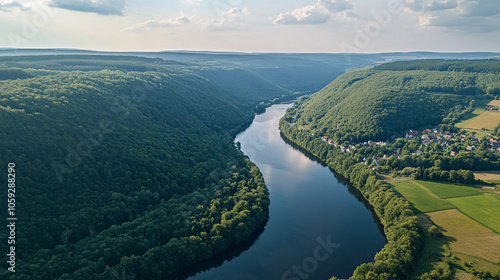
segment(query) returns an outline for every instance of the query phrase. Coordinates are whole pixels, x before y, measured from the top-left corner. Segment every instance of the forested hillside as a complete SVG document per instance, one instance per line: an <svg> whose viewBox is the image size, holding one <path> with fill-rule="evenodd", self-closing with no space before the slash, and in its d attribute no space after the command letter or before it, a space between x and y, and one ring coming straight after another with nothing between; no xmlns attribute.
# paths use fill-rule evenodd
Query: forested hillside
<svg viewBox="0 0 500 280"><path fill-rule="evenodd" d="M500 68L498 61L468 62L461 64L459 62L435 60L404 63L385 64L371 70L348 73L341 76L310 99L293 108L289 115L288 122L296 122L301 128L305 128L339 142L359 142L371 140L386 140L401 134L410 129L418 129L424 126L436 126L444 122L453 127L452 120L466 113L474 99L474 104L482 100L491 99L500 94L500 75L496 74Z"/></svg>
<svg viewBox="0 0 500 280"><path fill-rule="evenodd" d="M342 75L321 91L309 97L303 97L290 108L279 124L282 135L319 158L331 168L349 180L372 206L383 225L388 243L375 257L374 262L360 265L349 279L454 279L457 269L477 275L476 268L463 268L446 258L451 254L435 248L432 230L427 233L422 232L424 222L418 221L414 211L419 209L407 201L415 198L415 188L410 188L407 194L398 193L388 182L390 177L401 177L405 180L417 179L471 184L478 183L473 171L484 170L498 170L500 165L500 155L495 136L499 130L459 130L455 123L471 115L478 108L485 112L497 113L499 96L500 91L500 61L462 61L424 60L384 64L367 71L352 72ZM481 209L486 212L494 210L498 202L494 199L492 205L480 205ZM489 271L478 273L486 276L482 279L494 279ZM463 185L445 183L454 191ZM479 139L476 135L480 132L490 132ZM423 198L422 204L431 203L429 198ZM469 192L481 189L468 186ZM449 238L445 243L455 239L442 232ZM495 128L499 123L491 121ZM461 259L449 257L457 261Z"/></svg>
<svg viewBox="0 0 500 280"><path fill-rule="evenodd" d="M181 268L208 258L246 239L266 219L269 202L268 193L259 170L232 143L233 136L253 117L252 107L260 101L280 96L287 91L238 70L237 79L243 82L223 85L220 71L204 69L205 77L193 73L200 73L199 67L164 60L124 57L55 57L21 57L0 59L0 166L7 168L8 163L15 163L16 180L17 254L15 274L5 269L0 272L0 279L113 279L112 276L124 273L137 279L162 279ZM249 86L245 79L261 90L254 96L249 88L241 94L240 88ZM7 252L7 242L2 242L2 251ZM4 171L1 180L8 181ZM6 201L6 192L0 198ZM0 239L6 240L5 231Z"/></svg>

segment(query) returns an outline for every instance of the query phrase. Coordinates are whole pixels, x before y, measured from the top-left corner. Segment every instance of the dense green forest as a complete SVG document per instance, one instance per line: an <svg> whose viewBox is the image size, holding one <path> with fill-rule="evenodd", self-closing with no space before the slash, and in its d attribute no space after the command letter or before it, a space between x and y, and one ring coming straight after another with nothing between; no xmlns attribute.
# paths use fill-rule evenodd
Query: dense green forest
<svg viewBox="0 0 500 280"><path fill-rule="evenodd" d="M469 113L470 104L480 104L482 100L496 98L500 93L500 75L495 73L500 72L499 61L489 61L474 63L465 61L465 65L436 60L404 63L385 64L371 70L348 73L341 76L310 99L300 103L292 109L288 115L288 121L317 134L325 135L337 142L361 142L371 140L387 140L394 136L400 135L410 129L419 129L425 126L449 125L450 130L454 125L453 121L465 114ZM442 64L450 71L440 70L419 70L441 68ZM481 69L476 72L470 72L476 69Z"/></svg>
<svg viewBox="0 0 500 280"><path fill-rule="evenodd" d="M500 153L489 149L486 139L479 139L473 135L458 131L455 122L479 106L483 106L492 99L497 99L500 86L500 61L462 61L425 60L384 64L368 71L353 72L342 75L321 91L309 97L303 97L290 108L280 122L280 130L284 136L316 156L337 172L345 177L358 189L372 206L383 224L388 243L376 256L374 262L359 266L350 279L405 279L412 272L424 243L422 232L411 207L406 199L396 194L394 190L375 173L394 172L393 176L411 176L416 179L426 179L465 183L475 182L472 170L500 170ZM423 274L417 279L452 279L451 267L447 265ZM423 136L441 138L441 142L422 143L425 137L403 138L408 130L430 128Z"/></svg>
<svg viewBox="0 0 500 280"><path fill-rule="evenodd" d="M161 279L184 267L208 258L248 238L266 220L269 202L268 193L259 170L232 144L233 136L252 120L254 107L258 102L281 96L289 92L242 70L203 67L162 60L130 57L71 56L0 58L0 167L12 162L16 164L16 214L18 218L16 236L16 274L4 269L0 273L0 279L112 279L113 275L125 273L137 279ZM227 83L220 77L232 71L237 82ZM254 86L260 93L251 95L250 86ZM2 251L7 252L7 242L2 242ZM0 239L6 240L8 232L3 231ZM0 176L7 181L7 171ZM1 199L8 200L3 192Z"/></svg>

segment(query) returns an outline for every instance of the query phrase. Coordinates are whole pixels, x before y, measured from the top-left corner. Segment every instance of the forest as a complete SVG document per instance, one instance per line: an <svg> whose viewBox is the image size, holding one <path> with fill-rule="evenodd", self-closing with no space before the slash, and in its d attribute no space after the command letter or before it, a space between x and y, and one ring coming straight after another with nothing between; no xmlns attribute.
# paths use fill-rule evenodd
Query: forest
<svg viewBox="0 0 500 280"><path fill-rule="evenodd" d="M462 68L457 67L458 62L452 62L436 60L404 63L400 62L384 64L368 71L361 71L344 74L316 94L313 98L299 103L288 115L288 122L295 123L301 128L309 129L313 133L325 135L330 139L340 143L348 142L353 143L368 141L385 141L402 134L408 130L421 128L428 125L436 126L443 124L448 126L448 130L452 129L457 119L471 111L466 110L473 104L479 105L485 100L490 100L498 97L500 93L500 75L496 74L500 69L498 61L472 62L465 62ZM433 67L439 68L443 64L454 64L450 71L418 70ZM455 69L473 69L480 68L482 72L455 71ZM453 112L452 117L448 117Z"/></svg>
<svg viewBox="0 0 500 280"><path fill-rule="evenodd" d="M182 268L209 258L246 239L266 220L269 206L268 192L258 168L236 148L233 142L234 135L252 120L254 107L259 102L285 95L289 92L247 72L227 67L203 67L158 59L104 56L42 56L32 57L0 58L0 165L6 167L15 162L17 177L17 252L23 252L17 260L15 275L6 269L0 272L0 279L112 279L113 275L125 273L138 279L163 279ZM258 94L249 95L249 84L259 89ZM2 241L1 250L7 252L7 243ZM7 232L2 231L1 239L7 238ZM7 200L6 193L2 193L1 200Z"/></svg>
<svg viewBox="0 0 500 280"><path fill-rule="evenodd" d="M455 123L479 107L498 97L500 86L500 61L424 60L383 64L370 70L357 71L344 74L320 91L308 97L301 97L279 122L282 135L319 158L336 172L347 178L352 185L358 189L373 207L383 226L388 243L376 256L374 262L360 265L349 279L406 279L414 269L426 240L413 209L405 198L397 193L380 175L406 176L416 179L444 181L458 183L472 183L476 182L472 170L500 170L500 152L491 149L486 141L493 136L480 139L472 134L455 128ZM453 279L452 267L447 264L419 275L417 279ZM414 129L421 131L417 138L407 134Z"/></svg>

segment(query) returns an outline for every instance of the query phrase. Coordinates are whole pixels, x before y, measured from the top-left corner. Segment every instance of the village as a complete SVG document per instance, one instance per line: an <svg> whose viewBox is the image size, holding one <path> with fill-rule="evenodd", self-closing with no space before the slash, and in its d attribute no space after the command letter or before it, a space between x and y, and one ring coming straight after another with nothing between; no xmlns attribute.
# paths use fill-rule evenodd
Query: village
<svg viewBox="0 0 500 280"><path fill-rule="evenodd" d="M418 137L421 139L423 147L432 144L439 144L443 151L449 151L450 156L455 156L460 152L456 149L452 149L452 145L458 143L468 143L465 147L465 152L477 150L481 144L481 140L474 135L470 135L463 133L441 133L435 128L431 129L425 129L424 131L420 132L416 130L410 130L406 133L404 138L400 138L392 137L393 142L381 141L373 141L361 142L354 146L350 144L348 145L341 145L325 136L321 138L324 142L339 148L341 152L349 153L353 151L357 148L381 146L390 146L399 140L405 139L406 140L412 140ZM490 136L489 140L487 140L485 148L491 151L500 151L500 138L495 138ZM400 158L401 154L395 153L391 155L384 155L384 158L392 157ZM414 153L418 156L422 155L422 150L418 150ZM398 151L398 149L393 149L394 153Z"/></svg>

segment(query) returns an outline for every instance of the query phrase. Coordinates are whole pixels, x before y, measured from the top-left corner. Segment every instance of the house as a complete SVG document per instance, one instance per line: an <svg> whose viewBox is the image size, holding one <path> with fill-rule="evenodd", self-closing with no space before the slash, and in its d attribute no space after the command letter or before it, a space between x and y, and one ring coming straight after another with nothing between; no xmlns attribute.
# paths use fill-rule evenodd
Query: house
<svg viewBox="0 0 500 280"><path fill-rule="evenodd" d="M423 152L419 150L416 152L417 156L421 156L423 153Z"/></svg>
<svg viewBox="0 0 500 280"><path fill-rule="evenodd" d="M423 143L425 145L427 145L433 143L433 140L424 140Z"/></svg>
<svg viewBox="0 0 500 280"><path fill-rule="evenodd" d="M414 139L412 138L419 134L419 132L418 131L410 130L410 131L406 133L405 138L409 140L410 139Z"/></svg>
<svg viewBox="0 0 500 280"><path fill-rule="evenodd" d="M476 150L476 146L474 145L470 145L472 146L467 146L466 149L467 151L471 151Z"/></svg>
<svg viewBox="0 0 500 280"><path fill-rule="evenodd" d="M453 151L451 151L450 155L453 156L457 155L457 152Z"/></svg>
<svg viewBox="0 0 500 280"><path fill-rule="evenodd" d="M496 139L492 138L489 140L490 144L495 151L497 149L500 148L500 141Z"/></svg>
<svg viewBox="0 0 500 280"><path fill-rule="evenodd" d="M321 139L326 142L327 142L328 138L325 136L324 135Z"/></svg>

